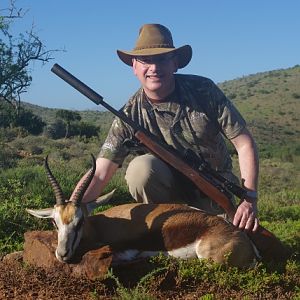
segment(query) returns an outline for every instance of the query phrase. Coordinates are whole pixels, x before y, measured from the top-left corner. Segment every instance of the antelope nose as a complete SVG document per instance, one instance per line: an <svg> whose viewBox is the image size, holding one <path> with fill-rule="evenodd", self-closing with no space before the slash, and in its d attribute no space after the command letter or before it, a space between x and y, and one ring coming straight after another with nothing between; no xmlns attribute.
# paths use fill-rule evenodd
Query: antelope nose
<svg viewBox="0 0 300 300"><path fill-rule="evenodd" d="M63 262L65 262L69 260L70 259L68 255L69 251L67 250L58 250L57 248L56 253L56 255L57 259Z"/></svg>

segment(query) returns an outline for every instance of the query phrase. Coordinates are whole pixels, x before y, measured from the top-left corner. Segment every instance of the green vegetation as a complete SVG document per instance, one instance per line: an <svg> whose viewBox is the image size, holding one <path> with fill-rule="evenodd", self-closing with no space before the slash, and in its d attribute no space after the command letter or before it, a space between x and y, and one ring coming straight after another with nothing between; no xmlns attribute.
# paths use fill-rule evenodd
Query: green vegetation
<svg viewBox="0 0 300 300"><path fill-rule="evenodd" d="M155 299L165 291L170 291L166 295L171 299L175 295L184 295L183 291L196 289L200 284L207 291L198 299L219 299L218 294L226 295L230 298L249 299L263 299L266 294L267 299L299 299L300 257L300 197L299 162L300 158L299 125L300 66L288 69L256 74L220 84L225 93L230 97L245 117L258 144L261 159L259 195L260 222L283 241L292 251L293 255L287 263L261 263L250 270L240 270L224 265L218 265L205 261L182 261L161 257L154 258L147 263L147 268L139 268L138 274L132 282L123 282L119 276L120 271L113 269L105 280L113 282L115 299ZM51 167L68 198L76 183L90 166L90 153L96 155L105 137L113 117L110 113L96 111L68 112L40 107L24 103L22 109L30 112L32 116L38 115L41 121L46 124L44 132L32 132L23 124L11 122L13 117L4 125L4 119L0 119L0 188L0 251L1 255L17 250L21 250L23 245L23 235L25 231L51 229L52 225L45 220L41 221L26 214L25 208L42 208L54 205L54 197L45 175L43 165L43 159L48 153ZM117 203L130 202L130 196L124 181L125 164L119 171L106 190L117 188ZM89 124L94 131L93 135L81 134L73 128L80 128L82 123ZM49 127L60 122L63 130L61 135L53 136L49 134ZM97 288L91 291L91 297L98 299ZM4 106L0 106L0 114L6 115ZM233 152L234 167L237 168L236 156Z"/></svg>
<svg viewBox="0 0 300 300"><path fill-rule="evenodd" d="M221 83L219 86L238 108L246 120L250 129L258 143L261 158L271 158L276 157L280 158L284 161L288 160L292 161L297 156L299 156L300 146L299 140L300 128L300 103L299 99L300 91L300 65L288 69L278 70L255 74L234 80Z"/></svg>
<svg viewBox="0 0 300 300"><path fill-rule="evenodd" d="M13 127L20 127L24 130L31 134L37 135L43 132L43 128L46 124L41 118L30 111L23 108L19 108L17 112L11 105L4 101L0 101L0 127L4 128Z"/></svg>

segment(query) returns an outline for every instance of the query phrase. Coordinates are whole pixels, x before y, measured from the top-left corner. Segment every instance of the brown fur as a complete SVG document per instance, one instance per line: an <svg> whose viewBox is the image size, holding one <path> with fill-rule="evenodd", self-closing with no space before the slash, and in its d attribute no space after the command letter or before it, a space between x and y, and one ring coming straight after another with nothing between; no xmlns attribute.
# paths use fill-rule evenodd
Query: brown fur
<svg viewBox="0 0 300 300"><path fill-rule="evenodd" d="M89 217L86 225L84 237L91 241L110 245L116 250L135 249L153 251L169 251L184 247L199 240L199 245L197 249L197 253L200 257L209 258L217 262L223 262L228 261L229 264L239 267L243 267L251 265L256 257L251 243L246 234L242 232L231 224L219 217L207 214L184 205L172 204L126 204L111 208L94 216Z"/></svg>

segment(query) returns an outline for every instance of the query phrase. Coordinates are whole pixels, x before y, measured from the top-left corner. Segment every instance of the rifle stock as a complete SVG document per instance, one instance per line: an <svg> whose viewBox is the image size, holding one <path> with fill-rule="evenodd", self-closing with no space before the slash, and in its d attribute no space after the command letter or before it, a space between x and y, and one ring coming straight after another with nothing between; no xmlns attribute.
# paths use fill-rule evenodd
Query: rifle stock
<svg viewBox="0 0 300 300"><path fill-rule="evenodd" d="M54 64L51 70L54 73L96 104L100 104L133 128L135 132L135 137L151 152L186 176L203 192L210 198L223 208L232 221L237 208L232 203L225 190L207 177L203 174L201 174L187 163L183 161L181 157L169 151L168 147L157 140L155 136L134 122L121 112L116 110L104 101L103 102L103 97L94 91L70 73L57 64ZM263 259L268 260L282 260L287 258L290 254L287 248L283 245L279 239L275 237L272 233L260 225L256 232L247 232L249 237L257 247Z"/></svg>

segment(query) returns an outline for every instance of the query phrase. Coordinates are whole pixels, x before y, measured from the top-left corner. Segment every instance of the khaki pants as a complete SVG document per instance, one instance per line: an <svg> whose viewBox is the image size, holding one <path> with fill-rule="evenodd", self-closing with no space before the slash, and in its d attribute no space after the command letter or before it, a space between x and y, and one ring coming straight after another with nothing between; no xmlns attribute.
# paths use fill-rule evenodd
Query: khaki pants
<svg viewBox="0 0 300 300"><path fill-rule="evenodd" d="M213 201L202 193L182 174L151 154L146 154L134 158L129 164L126 173L125 178L130 192L132 196L137 202L148 203L185 203L189 205L203 210L209 213L216 214L224 214L224 210Z"/></svg>

